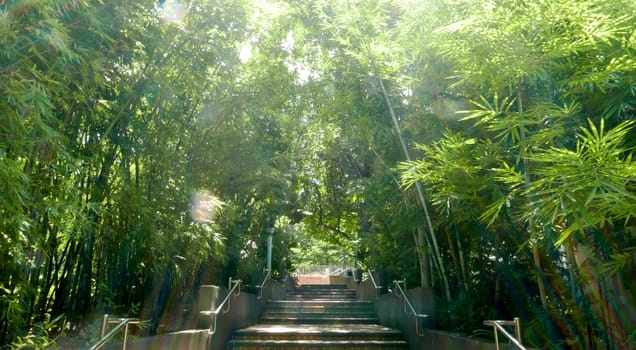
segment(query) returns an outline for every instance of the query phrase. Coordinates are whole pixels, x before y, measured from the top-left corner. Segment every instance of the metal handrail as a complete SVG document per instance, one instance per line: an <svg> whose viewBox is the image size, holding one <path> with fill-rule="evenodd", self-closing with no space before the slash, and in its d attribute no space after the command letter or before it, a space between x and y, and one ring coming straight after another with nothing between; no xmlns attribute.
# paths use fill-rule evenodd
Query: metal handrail
<svg viewBox="0 0 636 350"><path fill-rule="evenodd" d="M338 276L341 275L345 272L345 268L341 267L339 267L334 270L330 272L327 273L326 277Z"/></svg>
<svg viewBox="0 0 636 350"><path fill-rule="evenodd" d="M514 317L513 321L495 320L488 320L484 321L484 325L493 326L493 330L495 339L496 349L499 350L498 331L501 331L504 336L508 338L516 347L522 350L527 350L521 343L521 335L519 317ZM503 326L505 325L513 327L515 334L513 337Z"/></svg>
<svg viewBox="0 0 636 350"><path fill-rule="evenodd" d="M425 318L430 318L430 315L426 314L421 314L416 312L415 309L410 301L401 285L401 284L405 284L406 280L394 280L393 283L396 287L396 291L399 291L401 295L400 297L404 300L404 312L408 314L410 313L415 316L415 321L416 331L419 336L423 336L425 334L421 330L419 320ZM406 309L408 305L410 311Z"/></svg>
<svg viewBox="0 0 636 350"><path fill-rule="evenodd" d="M256 288L259 288L259 292L257 296L257 299L261 299L263 295L263 290L268 280L271 279L271 271L269 270L267 270L267 274L265 276L263 282Z"/></svg>
<svg viewBox="0 0 636 350"><path fill-rule="evenodd" d="M242 281L240 279L234 280L230 277L229 280L228 292L225 298L215 310L211 311L201 311L200 314L208 315L212 317L209 333L213 335L216 331L217 319L218 314L221 313L226 314L230 309L230 299L232 295L236 296L240 295L240 285ZM224 305L227 303L227 306Z"/></svg>
<svg viewBox="0 0 636 350"><path fill-rule="evenodd" d="M102 326L100 332L100 338L97 343L90 347L90 350L95 350L100 349L111 339L124 327L124 331L123 350L125 350L127 341L128 329L128 324L139 324L140 320L137 318L110 318L108 314L105 314L102 322ZM107 334L105 334L108 323L119 323Z"/></svg>
<svg viewBox="0 0 636 350"><path fill-rule="evenodd" d="M321 273L320 276L322 278L326 279L330 277L342 275L344 273L345 269L346 268L340 267L338 267L331 271L325 273Z"/></svg>
<svg viewBox="0 0 636 350"><path fill-rule="evenodd" d="M359 283L361 282L363 278L362 273L359 281L356 277L356 268L352 267L348 269L350 269L352 279L357 283Z"/></svg>
<svg viewBox="0 0 636 350"><path fill-rule="evenodd" d="M347 268L346 266L326 265L315 265L317 266L303 267L298 267L295 272L300 275L311 276L319 276L324 278L328 278L330 276L342 275ZM322 269L326 269L330 271L321 271Z"/></svg>
<svg viewBox="0 0 636 350"><path fill-rule="evenodd" d="M383 287L378 285L376 282L374 277L373 276L373 269L369 269L367 272L372 283L375 289L376 295L376 299L379 298L381 288Z"/></svg>

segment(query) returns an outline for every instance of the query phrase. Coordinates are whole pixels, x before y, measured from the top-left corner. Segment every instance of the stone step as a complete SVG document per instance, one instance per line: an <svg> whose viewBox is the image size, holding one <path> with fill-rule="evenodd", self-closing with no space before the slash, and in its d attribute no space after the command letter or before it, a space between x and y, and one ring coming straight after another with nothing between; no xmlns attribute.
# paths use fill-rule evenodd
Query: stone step
<svg viewBox="0 0 636 350"><path fill-rule="evenodd" d="M331 289L329 290L337 289L335 290L342 289L347 289L346 285L342 284L304 284L296 286L296 289Z"/></svg>
<svg viewBox="0 0 636 350"><path fill-rule="evenodd" d="M239 340L328 340L332 341L337 340L365 340L374 341L403 340L403 334L398 330L374 324L366 325L354 325L340 326L336 325L304 324L297 325L279 324L265 325L261 324L239 330L234 333L234 339Z"/></svg>
<svg viewBox="0 0 636 350"><path fill-rule="evenodd" d="M371 349L384 349L388 350L409 348L402 333L398 330L380 326L376 314L374 304L368 301L358 301L355 290L349 290L343 285L300 285L288 294L285 300L268 302L258 324L235 332L232 339L228 344L228 349L239 350L274 349L354 349L358 350Z"/></svg>
<svg viewBox="0 0 636 350"><path fill-rule="evenodd" d="M343 294L321 293L293 293L293 292L288 294L288 297L302 297L306 299L315 298L329 298L336 299L336 300L340 298L351 300L351 298L356 299L356 295L355 293L347 294Z"/></svg>
<svg viewBox="0 0 636 350"><path fill-rule="evenodd" d="M357 298L355 293L340 294L320 293L289 293L287 299L312 299L343 300L356 300Z"/></svg>
<svg viewBox="0 0 636 350"><path fill-rule="evenodd" d="M317 304L313 301L311 305L303 305L302 303L292 304L281 304L279 303L267 306L264 312L264 315L270 315L283 314L287 315L302 314L314 315L319 314L346 315L375 314L375 310L373 306L368 304L361 304L353 303L349 304L345 303L333 304Z"/></svg>
<svg viewBox="0 0 636 350"><path fill-rule="evenodd" d="M266 312L262 314L262 319L266 319L270 320L275 319L303 318L303 317L312 318L327 318L336 319L341 318L372 319L376 319L376 315L375 312L348 312L350 313L342 312L316 312L310 313L288 312Z"/></svg>
<svg viewBox="0 0 636 350"><path fill-rule="evenodd" d="M293 295L304 295L323 296L327 295L332 296L354 296L356 295L355 291L347 290L329 290L325 291L315 290L310 290L302 291L296 290L290 293Z"/></svg>
<svg viewBox="0 0 636 350"><path fill-rule="evenodd" d="M304 291L320 290L323 291L332 291L337 292L342 291L346 291L351 290L345 287L347 286L342 286L324 285L313 285L315 286L308 285L310 286L307 285L303 286L297 286L294 288L295 290Z"/></svg>
<svg viewBox="0 0 636 350"><path fill-rule="evenodd" d="M287 296L287 300L296 300L301 301L305 300L326 301L336 300L339 301L354 301L357 299L354 297L347 297L325 296L309 296L297 295Z"/></svg>
<svg viewBox="0 0 636 350"><path fill-rule="evenodd" d="M363 305L358 305L354 304L352 305L342 304L340 305L277 305L267 306L265 310L274 311L282 311L305 312L341 312L356 311L375 312L373 306Z"/></svg>
<svg viewBox="0 0 636 350"><path fill-rule="evenodd" d="M315 305L283 305L279 306L273 305L271 306L267 306L265 312L274 313L345 313L375 313L373 306L363 305L337 305L333 306Z"/></svg>
<svg viewBox="0 0 636 350"><path fill-rule="evenodd" d="M350 324L374 324L378 323L377 317L366 317L362 316L358 317L354 316L344 316L332 315L324 317L304 314L292 315L281 316L283 317L270 316L264 315L261 319L261 323L270 324L282 323L283 324L335 324L339 325Z"/></svg>
<svg viewBox="0 0 636 350"><path fill-rule="evenodd" d="M287 306L294 307L308 307L312 306L327 307L343 307L350 306L373 307L373 303L369 301L349 300L344 301L338 300L279 300L268 302L268 306L278 307L279 306L283 307Z"/></svg>
<svg viewBox="0 0 636 350"><path fill-rule="evenodd" d="M376 341L358 340L336 341L314 340L230 340L229 345L230 349L243 350L282 349L317 349L328 350L351 349L363 350L367 349L382 350L409 349L408 344L404 341Z"/></svg>
<svg viewBox="0 0 636 350"><path fill-rule="evenodd" d="M346 298L344 299L352 298L356 299L356 294L355 292L351 293L318 293L310 292L312 293L307 292L303 293L292 292L287 295L292 297L315 298Z"/></svg>
<svg viewBox="0 0 636 350"><path fill-rule="evenodd" d="M304 291L309 292L314 292L318 291L325 292L341 293L348 292L353 292L355 291L350 289L344 288L326 288L323 286L313 286L311 287L303 286L301 287L295 287L294 290L300 292Z"/></svg>

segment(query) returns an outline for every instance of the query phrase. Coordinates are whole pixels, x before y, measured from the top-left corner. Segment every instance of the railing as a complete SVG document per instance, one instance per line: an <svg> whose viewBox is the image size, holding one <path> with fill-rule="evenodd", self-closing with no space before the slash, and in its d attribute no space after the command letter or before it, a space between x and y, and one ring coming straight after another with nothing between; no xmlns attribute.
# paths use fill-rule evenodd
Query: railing
<svg viewBox="0 0 636 350"><path fill-rule="evenodd" d="M316 276L320 276L327 277L336 275L343 274L347 267L339 265L315 265L313 266L308 266L298 267L296 270L296 274L305 275Z"/></svg>
<svg viewBox="0 0 636 350"><path fill-rule="evenodd" d="M338 276L342 275L344 274L346 269L343 267L339 267L331 271L327 272L325 277Z"/></svg>
<svg viewBox="0 0 636 350"><path fill-rule="evenodd" d="M136 318L112 318L107 314L105 314L103 320L100 333L100 338L97 343L90 348L90 350L95 350L100 349L111 339L123 328L124 328L123 350L125 350L127 341L128 329L128 324L139 324L140 320ZM107 325L111 323L118 323L108 334L106 334Z"/></svg>
<svg viewBox="0 0 636 350"><path fill-rule="evenodd" d="M373 275L373 270L371 269L370 268L367 272L372 283L374 287L376 294L376 299L379 298L382 286L378 286Z"/></svg>
<svg viewBox="0 0 636 350"><path fill-rule="evenodd" d="M221 313L226 314L230 309L230 300L233 295L236 296L240 295L240 287L241 281L240 279L234 280L230 276L227 295L224 299L216 309L212 311L202 311L199 313L211 317L211 323L209 331L210 335L214 334L216 332L217 318L218 314Z"/></svg>
<svg viewBox="0 0 636 350"><path fill-rule="evenodd" d="M417 313L401 285L405 285L405 280L394 280L393 283L395 287L396 295L399 291L398 297L402 298L404 302L404 312L408 314L410 313L414 315L415 319L415 323L416 331L419 336L423 336L424 334L420 326L420 319L430 318L430 315ZM406 309L408 305L409 310Z"/></svg>
<svg viewBox="0 0 636 350"><path fill-rule="evenodd" d="M518 317L515 317L513 321L495 320L488 320L484 321L484 325L493 326L493 330L495 339L496 349L499 350L498 331L502 332L502 334L510 340L517 348L523 350L527 350L521 343L521 335L519 319ZM508 326L512 326L514 330L515 336L513 336L503 327L504 325Z"/></svg>
<svg viewBox="0 0 636 350"><path fill-rule="evenodd" d="M352 267L350 268L348 268L348 270L351 274L352 279L357 283L358 283L362 282L363 278L362 273L359 280L356 276L356 273L357 269Z"/></svg>
<svg viewBox="0 0 636 350"><path fill-rule="evenodd" d="M266 274L262 283L258 286L257 287L259 290L257 297L257 299L261 299L263 295L263 290L265 287L265 285L267 282L271 277L271 271L269 270L267 270L267 274Z"/></svg>

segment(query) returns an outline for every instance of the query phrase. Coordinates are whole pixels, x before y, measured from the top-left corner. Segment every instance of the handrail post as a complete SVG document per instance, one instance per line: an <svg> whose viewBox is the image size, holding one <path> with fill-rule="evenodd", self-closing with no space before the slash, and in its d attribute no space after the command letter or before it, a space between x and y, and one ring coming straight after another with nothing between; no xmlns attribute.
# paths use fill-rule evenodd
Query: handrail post
<svg viewBox="0 0 636 350"><path fill-rule="evenodd" d="M375 290L375 295L377 300L380 296L382 287L377 285L377 284L373 275L374 270L372 269L367 270L369 277L371 280Z"/></svg>
<svg viewBox="0 0 636 350"><path fill-rule="evenodd" d="M500 349L499 345L498 334L497 328L494 324L493 326L494 336L495 340L496 350L498 350Z"/></svg>
<svg viewBox="0 0 636 350"><path fill-rule="evenodd" d="M129 326L128 322L126 322L124 332L124 339L122 347L122 350L126 350L127 340L128 330L128 326Z"/></svg>
<svg viewBox="0 0 636 350"><path fill-rule="evenodd" d="M499 349L499 344L498 333L500 332L513 344L519 349L525 350L526 348L522 345L521 340L520 322L518 317L514 317L513 321L495 320L488 320L484 321L484 325L489 325L493 326L493 329L496 346L496 349ZM514 328L514 336L509 333L502 325L511 326Z"/></svg>
<svg viewBox="0 0 636 350"><path fill-rule="evenodd" d="M418 336L423 336L424 332L420 328L419 322L421 318L428 318L431 316L427 314L418 314L408 298L407 294L404 290L406 287L406 279L403 280L394 280L393 283L396 288L396 293L400 293L399 297L403 300L404 312L408 315L407 305L410 310L410 313L414 314L415 319L415 323L416 331ZM401 284L405 285L403 290Z"/></svg>
<svg viewBox="0 0 636 350"><path fill-rule="evenodd" d="M271 271L267 270L265 271L267 271L262 283L258 286L257 286L259 290L257 297L257 299L261 299L263 296L263 289L264 289L267 282L267 281L271 279Z"/></svg>
<svg viewBox="0 0 636 350"><path fill-rule="evenodd" d="M103 320L102 328L100 331L100 339L89 350L95 350L100 349L118 332L124 327L124 332L123 349L125 350L127 345L128 325L132 323L137 324L140 322L139 319L133 318L113 318L111 319L109 315L105 313ZM110 323L118 323L107 335L106 333L107 325Z"/></svg>
<svg viewBox="0 0 636 350"><path fill-rule="evenodd" d="M519 317L515 317L513 320L514 324L515 322L514 328L515 326L515 335L518 341L521 342L521 336L520 321Z"/></svg>
<svg viewBox="0 0 636 350"><path fill-rule="evenodd" d="M238 296L240 293L240 284L241 280L240 279L236 280L233 280L231 276L229 279L228 294L226 297L227 304L226 308L222 310L223 314L227 314L230 310L231 304L231 294L234 293L234 296ZM232 290L236 289L236 291Z"/></svg>
<svg viewBox="0 0 636 350"><path fill-rule="evenodd" d="M100 333L100 340L102 337L103 339L105 335L108 322L109 314L105 314L103 318Z"/></svg>
<svg viewBox="0 0 636 350"><path fill-rule="evenodd" d="M217 318L219 313L226 314L230 309L232 296L236 296L240 295L240 283L243 282L239 279L234 280L231 276L229 279L229 288L225 297L221 303L215 310L207 311L201 311L200 313L208 315L211 317L210 324L210 328L208 331L210 335L214 334L216 332Z"/></svg>

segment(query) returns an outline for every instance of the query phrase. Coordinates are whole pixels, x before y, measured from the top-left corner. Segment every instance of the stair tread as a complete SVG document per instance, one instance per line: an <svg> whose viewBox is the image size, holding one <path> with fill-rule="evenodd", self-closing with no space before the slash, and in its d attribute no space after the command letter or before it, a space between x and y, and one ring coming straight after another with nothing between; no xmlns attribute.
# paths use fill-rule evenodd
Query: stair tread
<svg viewBox="0 0 636 350"><path fill-rule="evenodd" d="M267 309L295 309L312 310L316 309L328 310L357 309L364 310L369 309L374 310L373 306L368 304L344 304L322 305L318 304L314 303L315 304L275 304L267 305Z"/></svg>
<svg viewBox="0 0 636 350"><path fill-rule="evenodd" d="M351 349L409 349L401 331L380 325L373 302L357 300L355 291L347 289L345 285L301 285L290 293L285 300L269 301L258 324L235 331L233 339L228 342L229 349L293 349L310 348L327 350L344 348Z"/></svg>
<svg viewBox="0 0 636 350"><path fill-rule="evenodd" d="M278 315L301 314L315 315L318 314L347 315L359 315L376 314L375 310L353 309L342 309L338 310L332 309L293 309L288 308L284 309L267 309L263 315Z"/></svg>
<svg viewBox="0 0 636 350"><path fill-rule="evenodd" d="M349 315L331 314L329 318L336 320L343 320L374 319L378 318L374 316L369 318L367 315ZM307 319L320 318L315 316L318 314L294 313L289 314L283 315L280 316L284 316L284 319ZM261 318L264 320L274 319L279 317L272 317L275 315L265 315ZM327 318L325 317L319 317L322 318Z"/></svg>
<svg viewBox="0 0 636 350"><path fill-rule="evenodd" d="M399 330L375 324L363 324L347 325L347 329L343 329L342 325L316 324L259 324L236 331L237 334L248 333L274 334L283 333L308 334L392 334L402 334Z"/></svg>
<svg viewBox="0 0 636 350"><path fill-rule="evenodd" d="M298 311L286 310L288 311L267 311L262 315L269 317L282 316L286 317L291 316L291 317L299 315L306 315L310 317L325 317L329 316L336 317L368 317L375 318L376 313L371 311L351 311L347 312L329 311L302 311L304 312Z"/></svg>
<svg viewBox="0 0 636 350"><path fill-rule="evenodd" d="M309 304L313 303L318 304L332 304L336 305L343 304L369 305L373 303L369 301L349 300L326 300L322 301L306 300L290 300L278 300L270 301L269 303L274 305L279 304L299 304L297 303L305 304Z"/></svg>
<svg viewBox="0 0 636 350"><path fill-rule="evenodd" d="M298 288L320 288L339 289L346 289L346 284L299 284L295 287Z"/></svg>
<svg viewBox="0 0 636 350"><path fill-rule="evenodd" d="M351 344L362 345L381 344L385 345L388 344L392 344L407 345L406 341L402 340L306 340L302 339L296 340L267 340L263 339L253 340L238 340L234 339L229 341L232 344L260 344L258 345L275 344L279 345L282 344L301 344L312 345L317 344L344 345Z"/></svg>

